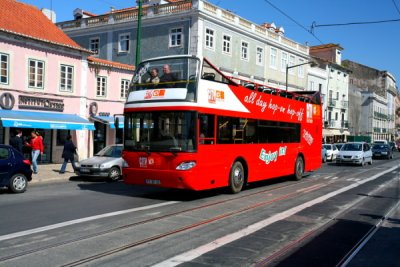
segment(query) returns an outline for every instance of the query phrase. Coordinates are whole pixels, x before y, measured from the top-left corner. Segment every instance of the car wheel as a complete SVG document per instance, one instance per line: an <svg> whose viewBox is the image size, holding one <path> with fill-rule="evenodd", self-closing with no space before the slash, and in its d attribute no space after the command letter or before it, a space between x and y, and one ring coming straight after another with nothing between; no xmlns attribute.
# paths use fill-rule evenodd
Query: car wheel
<svg viewBox="0 0 400 267"><path fill-rule="evenodd" d="M293 176L294 180L301 180L304 173L304 161L302 157L300 156L298 156L295 163L294 170L294 174Z"/></svg>
<svg viewBox="0 0 400 267"><path fill-rule="evenodd" d="M109 172L108 177L111 181L116 181L120 178L121 174L121 172L119 168L117 167L112 167Z"/></svg>
<svg viewBox="0 0 400 267"><path fill-rule="evenodd" d="M230 172L229 181L229 188L231 193L238 193L241 191L245 181L245 175L244 168L241 162L237 161L232 165L232 167Z"/></svg>
<svg viewBox="0 0 400 267"><path fill-rule="evenodd" d="M9 188L12 192L17 193L22 193L26 191L28 182L26 176L22 174L14 174L10 180Z"/></svg>

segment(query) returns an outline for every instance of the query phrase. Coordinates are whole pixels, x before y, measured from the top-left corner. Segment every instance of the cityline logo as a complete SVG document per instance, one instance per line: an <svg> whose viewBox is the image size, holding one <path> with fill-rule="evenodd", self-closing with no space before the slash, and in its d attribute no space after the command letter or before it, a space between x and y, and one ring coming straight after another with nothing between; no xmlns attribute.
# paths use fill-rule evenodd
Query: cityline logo
<svg viewBox="0 0 400 267"><path fill-rule="evenodd" d="M144 99L146 99L161 98L165 97L165 94L166 90L164 89L157 89L155 90L147 90L145 93Z"/></svg>
<svg viewBox="0 0 400 267"><path fill-rule="evenodd" d="M208 102L214 104L218 101L224 101L225 97L224 95L224 91L216 90L212 89L208 89Z"/></svg>

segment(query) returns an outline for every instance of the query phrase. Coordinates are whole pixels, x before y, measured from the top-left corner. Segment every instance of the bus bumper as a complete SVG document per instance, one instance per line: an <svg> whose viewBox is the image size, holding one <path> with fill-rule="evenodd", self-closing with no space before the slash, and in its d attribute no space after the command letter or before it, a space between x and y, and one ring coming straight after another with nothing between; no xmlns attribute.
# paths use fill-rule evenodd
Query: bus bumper
<svg viewBox="0 0 400 267"><path fill-rule="evenodd" d="M162 170L158 170L130 168L123 168L123 179L125 183L129 184L154 186L166 188L188 189L191 190L202 190L200 183L196 183L196 185L192 182L195 176L192 171Z"/></svg>

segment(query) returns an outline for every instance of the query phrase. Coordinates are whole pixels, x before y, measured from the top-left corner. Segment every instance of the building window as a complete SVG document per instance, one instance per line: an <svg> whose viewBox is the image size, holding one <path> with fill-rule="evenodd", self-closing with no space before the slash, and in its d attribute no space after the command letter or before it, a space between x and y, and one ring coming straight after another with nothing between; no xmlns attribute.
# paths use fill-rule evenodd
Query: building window
<svg viewBox="0 0 400 267"><path fill-rule="evenodd" d="M241 43L241 58L242 60L246 60L250 59L248 57L248 46L249 44L247 42L243 41Z"/></svg>
<svg viewBox="0 0 400 267"><path fill-rule="evenodd" d="M33 59L29 60L29 87L38 88L43 88L44 86L44 63L43 61L35 60L31 60Z"/></svg>
<svg viewBox="0 0 400 267"><path fill-rule="evenodd" d="M223 49L222 49L224 53L231 54L231 36L225 35L223 35Z"/></svg>
<svg viewBox="0 0 400 267"><path fill-rule="evenodd" d="M294 55L290 55L289 58L289 66L294 66L295 64L295 57ZM290 70L289 68L289 73L292 74L296 73L295 72L295 68L291 68Z"/></svg>
<svg viewBox="0 0 400 267"><path fill-rule="evenodd" d="M91 38L90 41L89 46L89 50L93 52L97 55L99 54L100 40L99 38Z"/></svg>
<svg viewBox="0 0 400 267"><path fill-rule="evenodd" d="M101 97L102 97L106 96L107 78L108 77L101 76L97 76L97 83L96 92L96 96Z"/></svg>
<svg viewBox="0 0 400 267"><path fill-rule="evenodd" d="M206 48L208 48L214 50L214 30L207 28L206 29L206 33L205 44Z"/></svg>
<svg viewBox="0 0 400 267"><path fill-rule="evenodd" d="M314 91L314 81L310 81L310 91Z"/></svg>
<svg viewBox="0 0 400 267"><path fill-rule="evenodd" d="M263 65L264 58L263 53L263 48L259 47L257 47L256 52L256 64L259 65Z"/></svg>
<svg viewBox="0 0 400 267"><path fill-rule="evenodd" d="M339 100L339 92L336 92L336 100Z"/></svg>
<svg viewBox="0 0 400 267"><path fill-rule="evenodd" d="M121 90L120 94L121 98L127 98L128 94L129 84L130 81L125 79L122 79L121 82Z"/></svg>
<svg viewBox="0 0 400 267"><path fill-rule="evenodd" d="M9 82L9 55L7 54L0 53L0 83L3 84L8 84Z"/></svg>
<svg viewBox="0 0 400 267"><path fill-rule="evenodd" d="M74 67L72 66L65 65L61 65L60 72L60 91L71 92L73 91L73 77Z"/></svg>
<svg viewBox="0 0 400 267"><path fill-rule="evenodd" d="M335 120L338 121L338 112L335 112Z"/></svg>
<svg viewBox="0 0 400 267"><path fill-rule="evenodd" d="M281 69L284 73L286 70L286 68L288 64L288 54L286 52L282 52L281 57Z"/></svg>
<svg viewBox="0 0 400 267"><path fill-rule="evenodd" d="M301 65L299 64L304 64L304 60L299 58L298 60L298 64L301 66L296 67L298 68L298 76L302 78L303 76L304 78L304 65Z"/></svg>
<svg viewBox="0 0 400 267"><path fill-rule="evenodd" d="M170 30L170 36L169 41L170 39L169 46L172 47L178 47L182 45L182 39L183 29L181 28L174 28Z"/></svg>
<svg viewBox="0 0 400 267"><path fill-rule="evenodd" d="M126 53L129 52L130 48L130 35L129 33L119 34L119 39L118 52L122 53Z"/></svg>
<svg viewBox="0 0 400 267"><path fill-rule="evenodd" d="M278 68L277 67L277 49L275 48L271 48L270 51L270 67L274 69Z"/></svg>

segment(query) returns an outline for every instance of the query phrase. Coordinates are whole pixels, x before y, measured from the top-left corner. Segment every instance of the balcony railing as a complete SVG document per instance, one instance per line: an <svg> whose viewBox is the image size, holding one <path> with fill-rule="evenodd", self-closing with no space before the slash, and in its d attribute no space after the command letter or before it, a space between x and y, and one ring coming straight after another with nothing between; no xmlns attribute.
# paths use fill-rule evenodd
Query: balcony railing
<svg viewBox="0 0 400 267"><path fill-rule="evenodd" d="M329 99L328 102L328 107L336 107L336 100L332 99Z"/></svg>
<svg viewBox="0 0 400 267"><path fill-rule="evenodd" d="M384 120L389 120L389 119L388 115L378 112L375 111L374 114L374 118Z"/></svg>
<svg viewBox="0 0 400 267"><path fill-rule="evenodd" d="M343 109L348 109L348 101L340 101L340 108Z"/></svg>

